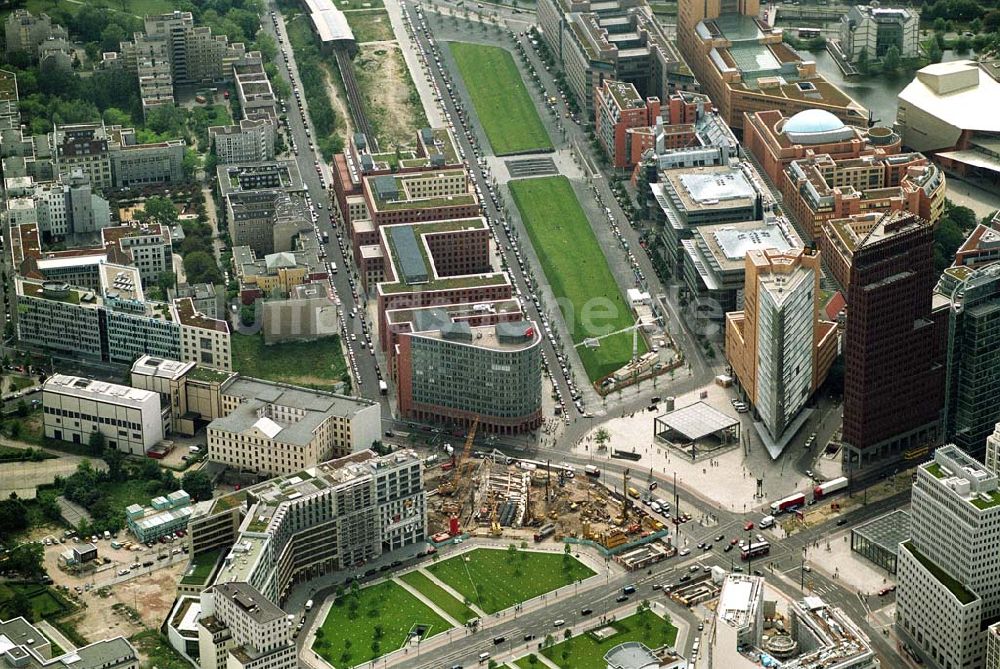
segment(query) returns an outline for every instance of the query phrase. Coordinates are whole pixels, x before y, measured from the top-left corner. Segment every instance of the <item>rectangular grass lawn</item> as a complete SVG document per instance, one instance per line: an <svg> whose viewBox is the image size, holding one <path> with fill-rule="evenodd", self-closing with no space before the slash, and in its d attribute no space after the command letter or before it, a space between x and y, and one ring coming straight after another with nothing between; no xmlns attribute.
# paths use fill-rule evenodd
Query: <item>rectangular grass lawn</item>
<svg viewBox="0 0 1000 669"><path fill-rule="evenodd" d="M610 271L607 261L568 179L562 176L510 181L509 185L549 284L556 298L567 299L572 308L572 313L567 313L566 305L560 305L564 318L571 330L574 344L601 333L592 329L585 323L586 305L595 298L603 298L600 304L594 303L595 314L610 314L609 318L594 318L593 325L602 328L602 332L614 332L635 324L632 314ZM632 358L632 332L625 332L601 339L599 347L578 346L577 350L591 381L595 381L621 367ZM640 356L647 350L641 335L638 342Z"/></svg>
<svg viewBox="0 0 1000 669"><path fill-rule="evenodd" d="M424 625L428 627L425 638L444 632L452 626L401 586L391 581L386 581L379 584L361 589L357 596L357 604L352 617L350 601L355 597L349 593L337 599L317 635L313 650L335 666L352 666L366 662L402 647L411 629L416 625ZM381 625L383 636L374 650L375 625Z"/></svg>
<svg viewBox="0 0 1000 669"><path fill-rule="evenodd" d="M645 610L634 615L618 620L611 625L619 632L601 643L585 633L541 651L544 656L565 669L605 669L607 665L603 658L607 651L622 643L630 641L640 641L650 648L657 648L664 645L673 645L676 639L677 629L666 619L661 618L651 611Z"/></svg>
<svg viewBox="0 0 1000 669"><path fill-rule="evenodd" d="M534 103L530 97L511 54L503 48L460 42L449 42L448 46L456 62L462 79L475 107L478 118L496 155L502 155L552 148L552 143L542 123Z"/></svg>
<svg viewBox="0 0 1000 669"><path fill-rule="evenodd" d="M231 344L233 369L241 375L321 389L332 389L346 373L347 367L338 336L331 336L308 342L286 342L266 346L262 334L246 335L233 333Z"/></svg>
<svg viewBox="0 0 1000 669"><path fill-rule="evenodd" d="M427 569L437 578L465 597L487 613L493 613L591 576L596 573L573 557L565 558L563 554L519 551L513 556L506 550L482 548L477 549L431 565Z"/></svg>
<svg viewBox="0 0 1000 669"><path fill-rule="evenodd" d="M398 577L415 589L454 619L463 623L479 617L476 613L422 573L418 571L412 571Z"/></svg>

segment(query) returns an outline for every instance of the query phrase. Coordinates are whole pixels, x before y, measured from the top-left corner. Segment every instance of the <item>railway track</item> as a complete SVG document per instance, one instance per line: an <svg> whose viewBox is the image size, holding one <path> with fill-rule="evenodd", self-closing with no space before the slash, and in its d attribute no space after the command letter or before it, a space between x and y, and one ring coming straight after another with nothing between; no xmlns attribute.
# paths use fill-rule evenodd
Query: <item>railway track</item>
<svg viewBox="0 0 1000 669"><path fill-rule="evenodd" d="M354 120L356 130L363 133L366 137L372 153L378 153L378 143L368 119L364 111L364 106L362 97L354 75L350 57L345 49L337 49L335 53L337 62L348 98L348 104L350 112Z"/></svg>

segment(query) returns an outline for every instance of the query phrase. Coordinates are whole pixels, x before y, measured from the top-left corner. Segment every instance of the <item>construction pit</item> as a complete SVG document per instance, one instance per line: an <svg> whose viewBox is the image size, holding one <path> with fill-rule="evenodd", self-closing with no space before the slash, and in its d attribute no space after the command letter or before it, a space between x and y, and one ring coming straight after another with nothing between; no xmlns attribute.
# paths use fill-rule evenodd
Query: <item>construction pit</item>
<svg viewBox="0 0 1000 669"><path fill-rule="evenodd" d="M428 500L428 525L437 542L458 534L539 542L550 538L559 541L567 537L590 540L608 549L615 549L664 529L664 524L648 514L646 508L630 497L627 502L604 486L598 478L581 475L570 466L515 460L499 453L480 458L472 457L465 461L465 467L448 462L426 469L426 486L430 494Z"/></svg>

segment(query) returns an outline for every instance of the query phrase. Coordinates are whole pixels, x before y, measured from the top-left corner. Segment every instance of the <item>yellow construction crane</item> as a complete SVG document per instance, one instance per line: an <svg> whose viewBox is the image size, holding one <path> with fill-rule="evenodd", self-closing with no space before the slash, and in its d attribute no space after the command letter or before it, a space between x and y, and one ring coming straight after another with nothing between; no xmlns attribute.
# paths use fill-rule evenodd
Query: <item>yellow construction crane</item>
<svg viewBox="0 0 1000 669"><path fill-rule="evenodd" d="M454 469L454 473L453 480L455 484L455 489L454 498L457 502L459 510L459 518L461 518L461 512L467 491L471 501L472 490L470 489L471 483L471 453L473 444L477 430L479 421L478 415L474 420L468 431L463 451Z"/></svg>

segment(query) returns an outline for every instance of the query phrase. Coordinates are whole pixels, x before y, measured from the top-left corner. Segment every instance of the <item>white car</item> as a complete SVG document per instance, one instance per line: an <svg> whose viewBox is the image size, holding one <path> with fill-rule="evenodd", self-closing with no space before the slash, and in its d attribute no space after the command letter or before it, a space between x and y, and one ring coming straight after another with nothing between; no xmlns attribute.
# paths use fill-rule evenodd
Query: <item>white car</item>
<svg viewBox="0 0 1000 669"><path fill-rule="evenodd" d="M683 557L689 555L691 551L687 548L684 548L679 551L679 555Z"/></svg>

